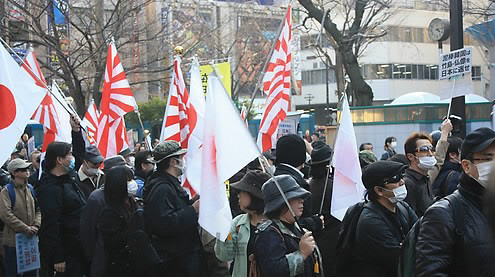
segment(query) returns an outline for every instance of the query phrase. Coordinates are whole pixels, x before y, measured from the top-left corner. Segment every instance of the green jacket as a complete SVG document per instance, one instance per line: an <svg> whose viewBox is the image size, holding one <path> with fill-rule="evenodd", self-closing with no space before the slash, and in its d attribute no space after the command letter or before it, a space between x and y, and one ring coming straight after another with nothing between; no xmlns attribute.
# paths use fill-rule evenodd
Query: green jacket
<svg viewBox="0 0 495 277"><path fill-rule="evenodd" d="M233 219L230 232L225 242L217 240L215 246L215 253L218 259L222 261L231 261L235 259L232 276L235 277L240 276L244 277L247 276L248 269L247 262L247 246L250 236L250 219L248 214L241 214Z"/></svg>

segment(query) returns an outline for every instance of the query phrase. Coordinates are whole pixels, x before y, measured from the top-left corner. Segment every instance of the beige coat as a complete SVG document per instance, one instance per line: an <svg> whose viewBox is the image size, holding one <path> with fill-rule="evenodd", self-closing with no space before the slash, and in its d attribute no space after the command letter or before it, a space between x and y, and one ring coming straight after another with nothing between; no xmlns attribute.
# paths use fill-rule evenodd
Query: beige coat
<svg viewBox="0 0 495 277"><path fill-rule="evenodd" d="M35 202L29 189L26 185L15 185L15 192L16 194L15 205L12 211L11 207L11 203L7 188L3 188L0 193L0 218L5 224L3 235L3 244L11 247L15 247L15 233L23 233L28 231L29 226L40 226L41 222L41 213L38 207L35 211Z"/></svg>

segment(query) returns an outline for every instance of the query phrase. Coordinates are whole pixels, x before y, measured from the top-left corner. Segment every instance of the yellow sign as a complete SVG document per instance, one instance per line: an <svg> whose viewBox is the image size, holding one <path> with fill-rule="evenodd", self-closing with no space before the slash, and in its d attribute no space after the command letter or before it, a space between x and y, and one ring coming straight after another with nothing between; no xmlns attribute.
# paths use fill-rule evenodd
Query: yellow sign
<svg viewBox="0 0 495 277"><path fill-rule="evenodd" d="M231 95L231 79L230 62L224 62L216 64L212 65L208 65L200 66L200 72L202 81L202 85L204 93L206 94L207 88L208 75L213 72L213 65L216 69L218 74L221 81L229 95L230 97Z"/></svg>

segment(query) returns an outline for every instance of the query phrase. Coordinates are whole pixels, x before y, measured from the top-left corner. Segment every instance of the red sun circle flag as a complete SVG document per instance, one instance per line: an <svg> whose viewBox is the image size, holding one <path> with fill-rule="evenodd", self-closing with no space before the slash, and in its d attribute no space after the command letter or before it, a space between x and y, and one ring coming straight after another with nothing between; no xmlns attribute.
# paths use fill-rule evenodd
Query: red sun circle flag
<svg viewBox="0 0 495 277"><path fill-rule="evenodd" d="M0 110L5 112L2 112L2 116L0 118L0 130L5 128L9 126L14 120L16 115L16 103L11 91L5 86L4 85L0 85Z"/></svg>

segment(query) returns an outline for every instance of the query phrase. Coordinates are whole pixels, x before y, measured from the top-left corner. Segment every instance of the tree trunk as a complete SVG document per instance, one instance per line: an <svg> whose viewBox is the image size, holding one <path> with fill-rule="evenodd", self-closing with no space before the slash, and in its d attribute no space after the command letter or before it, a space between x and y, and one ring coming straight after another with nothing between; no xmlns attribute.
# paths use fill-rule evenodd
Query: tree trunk
<svg viewBox="0 0 495 277"><path fill-rule="evenodd" d="M343 56L343 63L347 73L350 79L354 93L353 102L354 106L371 106L373 98L373 93L371 88L365 81L363 77L356 57L351 48L347 49Z"/></svg>
<svg viewBox="0 0 495 277"><path fill-rule="evenodd" d="M338 98L339 102L345 89L345 82L344 67L343 62L342 53L336 50L335 53L335 62L334 69L337 87L337 91L336 94Z"/></svg>

